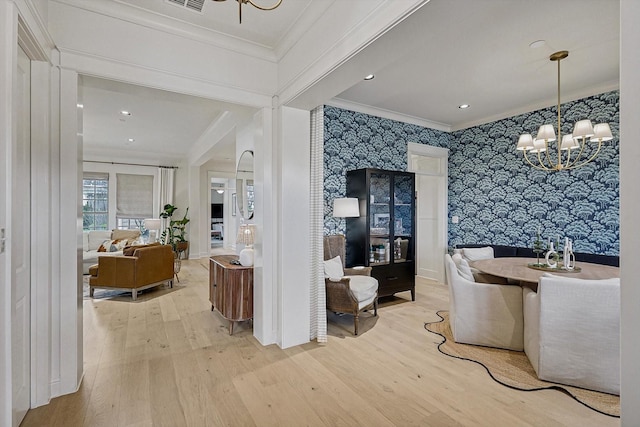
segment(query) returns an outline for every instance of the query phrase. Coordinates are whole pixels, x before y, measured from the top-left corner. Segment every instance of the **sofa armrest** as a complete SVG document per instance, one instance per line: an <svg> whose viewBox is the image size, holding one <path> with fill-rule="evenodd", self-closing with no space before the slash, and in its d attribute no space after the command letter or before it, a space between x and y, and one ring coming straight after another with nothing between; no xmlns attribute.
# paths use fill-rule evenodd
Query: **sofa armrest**
<svg viewBox="0 0 640 427"><path fill-rule="evenodd" d="M157 245L137 249L134 253L134 257L138 259L136 274L137 274L136 281L137 285L144 285L172 279L174 275L174 253L169 246L163 245Z"/></svg>
<svg viewBox="0 0 640 427"><path fill-rule="evenodd" d="M98 273L96 281L96 285L112 287L133 288L135 283L135 278L137 257L121 256L107 256L98 258Z"/></svg>

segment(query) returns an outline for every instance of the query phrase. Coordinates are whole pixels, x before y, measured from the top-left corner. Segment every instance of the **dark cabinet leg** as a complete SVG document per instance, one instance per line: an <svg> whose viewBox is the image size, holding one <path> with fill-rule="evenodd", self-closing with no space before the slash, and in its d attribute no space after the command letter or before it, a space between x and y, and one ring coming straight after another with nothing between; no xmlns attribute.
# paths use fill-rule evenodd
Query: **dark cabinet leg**
<svg viewBox="0 0 640 427"><path fill-rule="evenodd" d="M415 301L415 288L411 289L411 297L412 301Z"/></svg>

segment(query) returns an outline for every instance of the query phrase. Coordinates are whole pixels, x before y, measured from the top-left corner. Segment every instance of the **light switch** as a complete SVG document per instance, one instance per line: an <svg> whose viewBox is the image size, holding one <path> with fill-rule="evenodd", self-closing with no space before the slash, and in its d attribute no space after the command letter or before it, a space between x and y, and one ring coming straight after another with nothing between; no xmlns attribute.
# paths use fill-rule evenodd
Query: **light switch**
<svg viewBox="0 0 640 427"><path fill-rule="evenodd" d="M459 222L459 217L457 216L452 216L452 220L451 218L453 224L458 224Z"/></svg>

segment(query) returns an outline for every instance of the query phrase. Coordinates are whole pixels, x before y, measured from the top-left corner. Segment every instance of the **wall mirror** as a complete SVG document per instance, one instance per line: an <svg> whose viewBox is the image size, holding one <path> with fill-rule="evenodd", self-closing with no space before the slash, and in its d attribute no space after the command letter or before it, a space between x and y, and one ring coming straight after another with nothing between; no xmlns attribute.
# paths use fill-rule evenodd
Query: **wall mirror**
<svg viewBox="0 0 640 427"><path fill-rule="evenodd" d="M236 179L237 205L238 211L241 217L248 220L253 218L254 212L254 204L255 200L254 195L254 160L253 151L249 150L245 150L241 155L238 164L236 174Z"/></svg>

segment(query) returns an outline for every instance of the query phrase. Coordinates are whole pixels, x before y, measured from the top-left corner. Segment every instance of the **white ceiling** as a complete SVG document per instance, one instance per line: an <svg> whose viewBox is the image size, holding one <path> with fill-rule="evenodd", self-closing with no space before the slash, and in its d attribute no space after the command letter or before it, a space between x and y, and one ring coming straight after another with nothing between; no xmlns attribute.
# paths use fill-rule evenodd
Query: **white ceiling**
<svg viewBox="0 0 640 427"><path fill-rule="evenodd" d="M349 66L338 68L332 78L343 78L347 88L329 103L375 114L394 117L443 129L459 129L556 104L556 63L548 60L549 55L558 50L570 50L569 57L562 61L562 102L618 88L619 72L619 3L615 0L431 0L403 22L351 59ZM97 153L103 147L120 147L127 150L165 151L172 156L185 153L222 111L232 107L218 102L91 78L84 78L85 145ZM262 12L249 5L243 6L243 24L238 24L237 1L218 2L206 0L202 14L181 8L162 0L109 0L110 4L130 9L134 7L148 19L166 20L228 35L239 43L256 45L278 57L288 48L297 34L336 0L286 0L274 11ZM528 45L535 40L546 40L544 47L533 49ZM372 72L377 76L367 83L359 77ZM124 107L134 114L128 118L118 115ZM254 0L264 5L271 5L273 0ZM457 109L461 103L471 104L467 110ZM129 146L125 142L130 136L137 140ZM233 156L231 147L225 155Z"/></svg>
<svg viewBox="0 0 640 427"><path fill-rule="evenodd" d="M619 3L615 0L546 0L524 1L488 0L432 0L368 49L374 49L377 43L386 43L404 50L404 55L398 58L390 52L390 61L367 71L375 74L375 80L359 82L336 97L341 100L389 111L440 124L453 129L459 129L557 104L557 63L549 60L550 53L567 49L570 56L561 63L562 102L619 88ZM536 40L546 40L543 47L533 49L528 46ZM462 104L470 104L470 108L462 110L457 107ZM366 50L359 55L366 57Z"/></svg>

